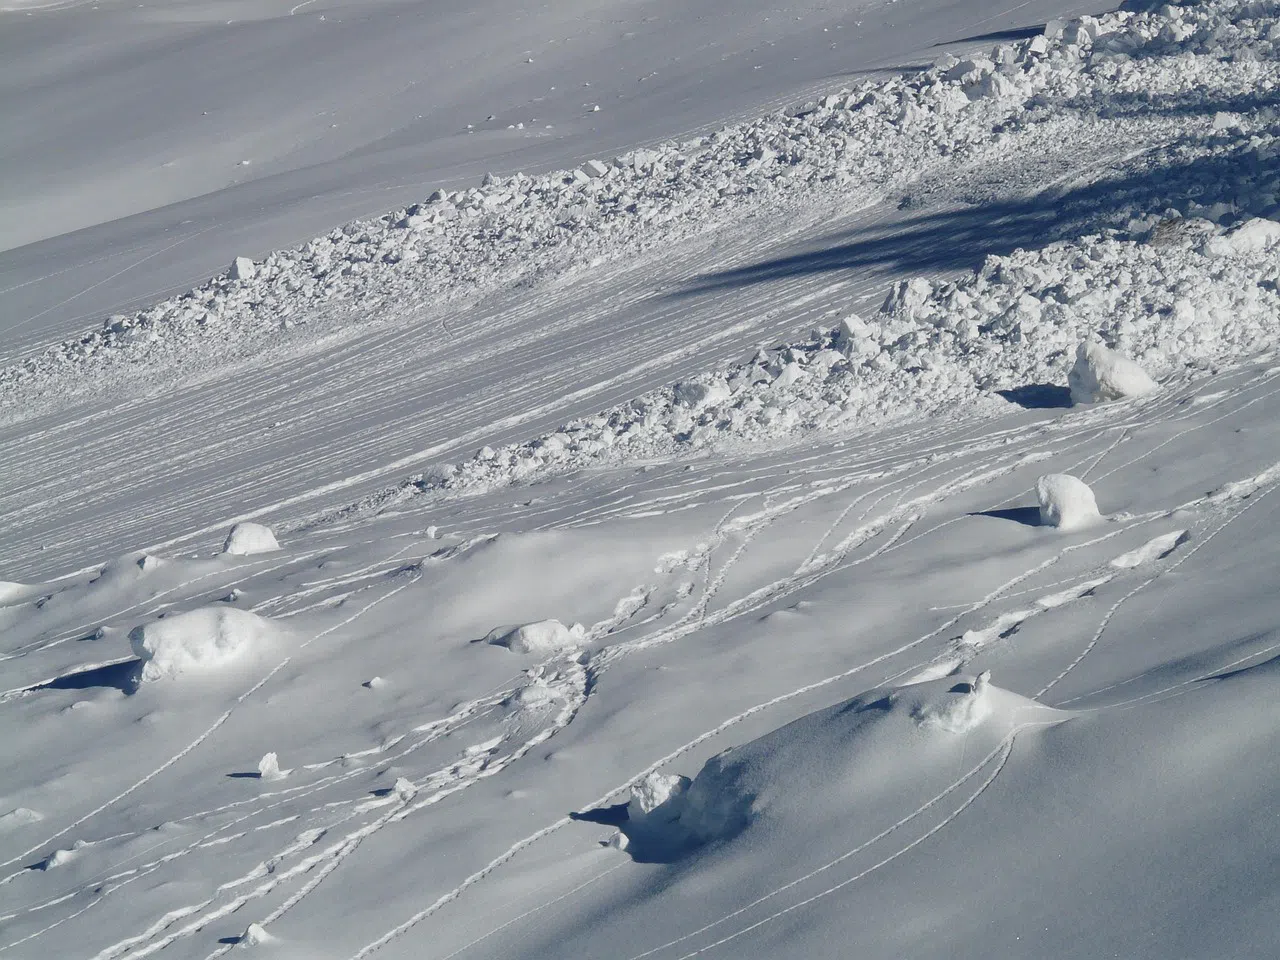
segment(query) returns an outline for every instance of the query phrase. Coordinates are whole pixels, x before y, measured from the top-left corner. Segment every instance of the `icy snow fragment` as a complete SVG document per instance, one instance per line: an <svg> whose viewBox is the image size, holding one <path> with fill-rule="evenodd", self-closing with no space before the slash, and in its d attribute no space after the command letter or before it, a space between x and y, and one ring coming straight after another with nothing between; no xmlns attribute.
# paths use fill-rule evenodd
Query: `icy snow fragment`
<svg viewBox="0 0 1280 960"><path fill-rule="evenodd" d="M249 258L240 256L234 259L229 272L231 278L235 280L247 280L251 279L256 275L257 269L253 260Z"/></svg>
<svg viewBox="0 0 1280 960"><path fill-rule="evenodd" d="M255 614L232 607L219 605L200 608L134 628L128 635L133 651L143 662L141 679L148 682L192 672L216 670L248 654L270 636L274 628L269 621Z"/></svg>
<svg viewBox="0 0 1280 960"><path fill-rule="evenodd" d="M227 536L222 550L223 554L242 555L252 555L276 551L280 548L272 531L266 526L250 522L245 522L234 525Z"/></svg>
<svg viewBox="0 0 1280 960"><path fill-rule="evenodd" d="M1079 344L1075 363L1068 376L1071 398L1074 404L1096 403L1147 395L1159 389L1158 385L1138 364L1094 341Z"/></svg>
<svg viewBox="0 0 1280 960"><path fill-rule="evenodd" d="M558 620L549 619L517 626L505 626L496 628L485 637L486 643L505 647L516 653L552 653L574 648L579 645L585 634L585 629L580 623L568 628Z"/></svg>
<svg viewBox="0 0 1280 960"><path fill-rule="evenodd" d="M418 794L418 787L406 778L400 777L395 782L392 789L393 792L401 801L406 803L412 800Z"/></svg>
<svg viewBox="0 0 1280 960"><path fill-rule="evenodd" d="M631 797L627 806L629 818L636 819L643 816L672 799L684 794L691 782L689 778L680 775L651 772L631 786Z"/></svg>
<svg viewBox="0 0 1280 960"><path fill-rule="evenodd" d="M582 169L590 178L598 178L602 177L607 173L609 169L608 165L598 160L592 159L583 164Z"/></svg>
<svg viewBox="0 0 1280 960"><path fill-rule="evenodd" d="M1263 218L1254 218L1221 236L1213 238L1206 242L1204 250L1207 255L1216 257L1229 256L1238 256L1262 252L1280 241L1280 223Z"/></svg>
<svg viewBox="0 0 1280 960"><path fill-rule="evenodd" d="M269 752L262 757L258 765L259 779L271 781L285 779L292 771L288 769L283 769L279 766L278 757L275 752Z"/></svg>
<svg viewBox="0 0 1280 960"><path fill-rule="evenodd" d="M1039 504L1041 524L1065 530L1079 529L1101 519L1094 494L1088 485L1076 477L1065 474L1051 474L1040 477L1036 483L1036 492Z"/></svg>

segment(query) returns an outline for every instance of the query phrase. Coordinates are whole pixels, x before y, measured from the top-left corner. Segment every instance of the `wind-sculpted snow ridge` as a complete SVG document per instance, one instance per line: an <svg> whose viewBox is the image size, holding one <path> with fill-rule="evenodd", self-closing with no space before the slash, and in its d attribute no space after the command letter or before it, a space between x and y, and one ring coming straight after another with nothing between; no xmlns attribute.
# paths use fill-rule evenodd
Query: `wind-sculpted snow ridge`
<svg viewBox="0 0 1280 960"><path fill-rule="evenodd" d="M814 331L807 339L762 350L743 361L648 394L528 442L484 449L460 464L437 466L374 499L380 502L416 490L473 493L563 470L791 437L813 431L868 426L910 416L1007 411L1007 400L1068 404L1068 374L1080 344L1098 337L1140 361L1156 378L1191 375L1280 345L1280 243L1228 256L1208 252L1209 240L1260 229L1253 225L1224 231L1207 220L1161 220L1152 235L1178 233L1179 242L1098 236L989 259L979 271L953 282L934 283L920 277L894 285L877 317L868 322L852 315L831 331Z"/></svg>
<svg viewBox="0 0 1280 960"><path fill-rule="evenodd" d="M422 305L440 306L502 283L526 282L649 248L722 224L760 203L780 202L834 186L866 191L869 199L908 183L937 162L953 163L1066 110L1103 116L1168 95L1241 104L1244 113L1220 112L1211 122L1237 138L1259 123L1247 108L1280 87L1276 4L1227 1L1138 13L1127 11L1048 26L1045 34L960 61L948 57L917 75L863 83L807 104L793 115L771 115L684 143L666 143L617 158L543 176L486 177L482 185L342 227L295 250L275 252L256 264L239 257L227 274L135 314L107 318L102 328L0 371L0 398L23 388L23 404L5 403L11 417L32 415L39 395L52 402L97 389L115 375L159 380L257 351L290 338L312 336L337 325L410 317ZM1274 151L1275 137L1261 136L1256 149Z"/></svg>

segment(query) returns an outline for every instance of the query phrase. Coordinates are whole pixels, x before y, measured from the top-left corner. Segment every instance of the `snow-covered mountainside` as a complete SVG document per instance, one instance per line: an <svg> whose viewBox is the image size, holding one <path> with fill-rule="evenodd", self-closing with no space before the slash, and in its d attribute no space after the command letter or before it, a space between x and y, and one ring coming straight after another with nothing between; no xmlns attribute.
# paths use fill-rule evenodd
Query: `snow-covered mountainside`
<svg viewBox="0 0 1280 960"><path fill-rule="evenodd" d="M220 210L200 257L221 256L222 273L183 292L86 280L72 307L49 287L20 287L36 306L5 328L0 408L0 956L27 957L511 958L1276 957L1280 602L1274 556L1280 465L1280 2L1135 3L1075 20L1048 3L1036 29L950 29L983 20L969 4L754 10L733 41L823 51L839 26L867 68L938 35L929 63L817 83L833 66L810 60L753 87L737 62L696 82L738 6L595 2L508 11L493 56L554 25L633 23L637 48L616 53L620 74L661 53L678 68L627 135L573 128L559 152L523 152L526 128L479 133L495 145L390 208L269 254L225 239L269 236L301 169L353 192L374 187L380 164L447 164L437 126L391 135L380 107L343 147L303 145L314 104L283 87L250 104L231 86L218 99L280 165L245 194L222 191L209 155L176 187L142 176L151 149L128 108L102 143L104 167L147 186L118 200L139 217L36 244L45 279L81 270L86 249L166 202ZM23 80L41 106L72 81L89 37L139 26L135 71L106 71L103 85L154 83L169 61L211 44L213 22L242 21L243 54L329 22L406 23L403 41L354 73L352 92L383 89L430 23L434 51L466 50L479 21L431 3L257 5L200 0L149 8L0 2L5 47L48 30L63 53ZM453 112L542 89L477 65L453 77ZM66 157L13 202L49 211L84 157ZM14 149L20 184L55 150L52 134ZM280 97L295 108L269 135L257 115ZM306 218L346 210L317 188Z"/></svg>

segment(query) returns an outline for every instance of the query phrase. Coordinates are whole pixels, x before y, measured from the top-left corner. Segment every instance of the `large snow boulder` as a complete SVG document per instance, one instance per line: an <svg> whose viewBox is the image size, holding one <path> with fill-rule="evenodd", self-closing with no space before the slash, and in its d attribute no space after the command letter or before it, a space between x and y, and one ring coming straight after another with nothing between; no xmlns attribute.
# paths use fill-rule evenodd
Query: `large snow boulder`
<svg viewBox="0 0 1280 960"><path fill-rule="evenodd" d="M1065 530L1081 529L1101 519L1094 493L1088 485L1076 477L1065 474L1051 474L1038 478L1035 488L1039 504L1041 524Z"/></svg>
<svg viewBox="0 0 1280 960"><path fill-rule="evenodd" d="M505 647L516 653L556 653L575 648L580 645L585 635L585 628L579 623L569 628L555 618L516 626L504 626L496 628L484 638L486 643Z"/></svg>
<svg viewBox="0 0 1280 960"><path fill-rule="evenodd" d="M255 614L227 606L215 605L164 618L135 628L128 634L133 651L143 663L140 680L147 682L189 674L213 672L249 655L272 637L277 629L271 622Z"/></svg>
<svg viewBox="0 0 1280 960"><path fill-rule="evenodd" d="M1144 396L1158 390L1159 386L1138 364L1096 342L1084 342L1078 348L1075 363L1068 376L1071 399L1076 404L1105 402L1130 397Z"/></svg>
<svg viewBox="0 0 1280 960"><path fill-rule="evenodd" d="M227 536L222 550L223 554L240 555L251 555L277 551L280 547L272 531L266 526L250 522L245 522L234 525Z"/></svg>

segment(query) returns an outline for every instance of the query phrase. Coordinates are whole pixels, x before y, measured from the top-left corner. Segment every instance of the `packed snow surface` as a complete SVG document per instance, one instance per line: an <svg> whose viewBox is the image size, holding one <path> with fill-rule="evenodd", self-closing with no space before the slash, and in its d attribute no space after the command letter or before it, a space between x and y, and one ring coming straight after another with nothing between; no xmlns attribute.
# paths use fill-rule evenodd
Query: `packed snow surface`
<svg viewBox="0 0 1280 960"><path fill-rule="evenodd" d="M1043 1L1012 15L924 0L840 10L724 2L520 5L187 3L102 3L1 10L0 48L41 52L0 60L41 125L15 146L13 210L47 210L47 222L14 222L32 237L132 214L8 252L0 297L31 305L0 330L0 770L0 952L11 957L217 958L241 949L291 960L825 958L1268 958L1280 955L1275 868L1280 606L1273 549L1280 520L1280 7L1270 0L1137 3L1084 19ZM258 84L269 58L311 83ZM870 46L909 70L871 71ZM461 67L488 37L485 73Z"/></svg>

